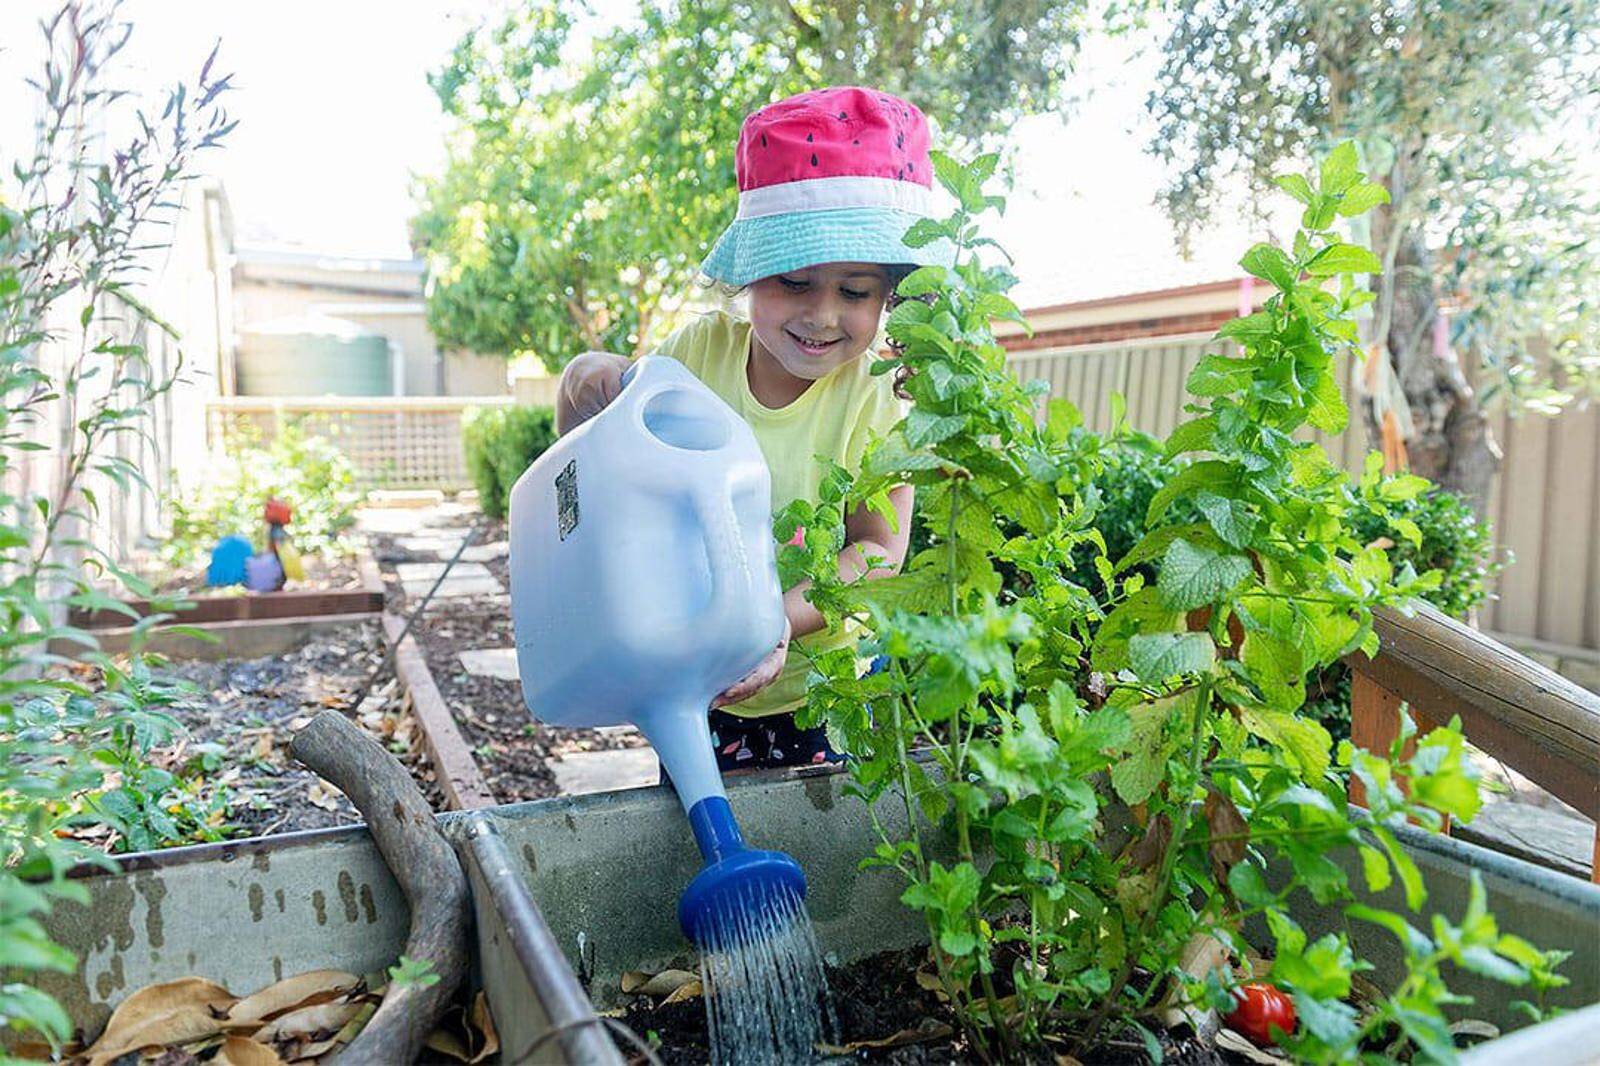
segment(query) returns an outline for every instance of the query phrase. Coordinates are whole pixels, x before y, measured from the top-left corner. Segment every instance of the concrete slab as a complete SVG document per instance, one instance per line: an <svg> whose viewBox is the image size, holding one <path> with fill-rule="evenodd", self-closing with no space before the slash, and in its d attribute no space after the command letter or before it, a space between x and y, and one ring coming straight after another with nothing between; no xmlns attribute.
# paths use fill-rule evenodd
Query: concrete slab
<svg viewBox="0 0 1600 1066"><path fill-rule="evenodd" d="M463 651L458 655L463 667L469 674L511 681L520 679L515 648L492 648Z"/></svg>
<svg viewBox="0 0 1600 1066"><path fill-rule="evenodd" d="M474 545L463 550L461 557L462 561L482 562L507 556L509 549L509 542L501 541Z"/></svg>
<svg viewBox="0 0 1600 1066"><path fill-rule="evenodd" d="M503 593L503 585L480 563L459 562L453 567L435 594L435 598L491 595ZM408 598L425 596L447 564L443 562L400 563L395 569Z"/></svg>
<svg viewBox="0 0 1600 1066"><path fill-rule="evenodd" d="M466 535L466 531L442 530L423 530L416 533L396 538L396 545L407 552L426 553L440 553L448 557L454 553Z"/></svg>
<svg viewBox="0 0 1600 1066"><path fill-rule="evenodd" d="M1470 824L1453 828L1453 834L1471 842L1585 879L1590 876L1595 837L1595 825L1587 819L1563 814L1554 810L1517 802L1500 801L1485 804Z"/></svg>
<svg viewBox="0 0 1600 1066"><path fill-rule="evenodd" d="M616 791L654 785L659 781L659 767L656 755L651 747L573 753L550 763L557 784L564 796Z"/></svg>

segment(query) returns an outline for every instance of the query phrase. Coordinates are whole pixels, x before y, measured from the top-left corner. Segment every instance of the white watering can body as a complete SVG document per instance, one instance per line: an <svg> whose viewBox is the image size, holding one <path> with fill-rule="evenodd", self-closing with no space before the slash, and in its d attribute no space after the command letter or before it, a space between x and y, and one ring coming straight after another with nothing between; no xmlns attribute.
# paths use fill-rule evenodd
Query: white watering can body
<svg viewBox="0 0 1600 1066"><path fill-rule="evenodd" d="M705 720L710 700L743 677L771 651L783 633L784 614L771 525L770 474L751 428L675 359L647 355L628 370L621 393L609 406L551 446L518 480L511 494L509 567L519 670L527 708L540 720L572 728L634 723L648 738L672 776L686 810L708 796L723 795Z"/></svg>

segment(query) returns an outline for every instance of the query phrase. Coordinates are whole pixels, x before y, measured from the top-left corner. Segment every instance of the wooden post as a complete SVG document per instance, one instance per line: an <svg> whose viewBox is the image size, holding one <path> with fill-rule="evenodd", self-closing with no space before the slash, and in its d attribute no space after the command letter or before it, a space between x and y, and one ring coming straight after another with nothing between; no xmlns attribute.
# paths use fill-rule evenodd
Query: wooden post
<svg viewBox="0 0 1600 1066"><path fill-rule="evenodd" d="M1351 740L1355 746L1367 751L1386 756L1400 734L1402 698L1359 669L1353 669L1351 693ZM1407 740L1402 750L1402 757L1408 759L1415 753L1417 737L1428 731L1431 726L1413 712L1417 733ZM1349 799L1354 803L1366 807L1367 799L1364 785L1352 775L1349 782ZM1440 828L1441 833L1448 834L1450 822L1447 814ZM1409 794L1409 784L1402 776L1398 781L1402 790Z"/></svg>

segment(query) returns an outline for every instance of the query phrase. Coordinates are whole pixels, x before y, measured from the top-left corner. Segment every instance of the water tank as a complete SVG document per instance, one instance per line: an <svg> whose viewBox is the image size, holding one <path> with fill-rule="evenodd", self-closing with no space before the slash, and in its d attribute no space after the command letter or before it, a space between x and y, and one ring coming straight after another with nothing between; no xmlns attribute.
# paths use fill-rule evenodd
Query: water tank
<svg viewBox="0 0 1600 1066"><path fill-rule="evenodd" d="M254 324L241 329L236 352L236 385L238 394L248 396L382 396L394 393L392 355L388 339L353 322L324 315L305 315Z"/></svg>

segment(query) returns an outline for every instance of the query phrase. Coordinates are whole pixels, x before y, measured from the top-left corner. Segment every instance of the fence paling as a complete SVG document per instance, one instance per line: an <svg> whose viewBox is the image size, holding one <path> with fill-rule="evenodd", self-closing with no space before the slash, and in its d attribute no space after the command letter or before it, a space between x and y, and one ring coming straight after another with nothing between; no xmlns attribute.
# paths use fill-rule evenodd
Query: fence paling
<svg viewBox="0 0 1600 1066"><path fill-rule="evenodd" d="M208 404L208 442L214 449L249 425L266 442L288 424L298 425L305 433L330 439L350 459L362 487L457 489L469 487L461 434L463 413L472 408L512 405L509 396L481 397L350 397L220 398Z"/></svg>

